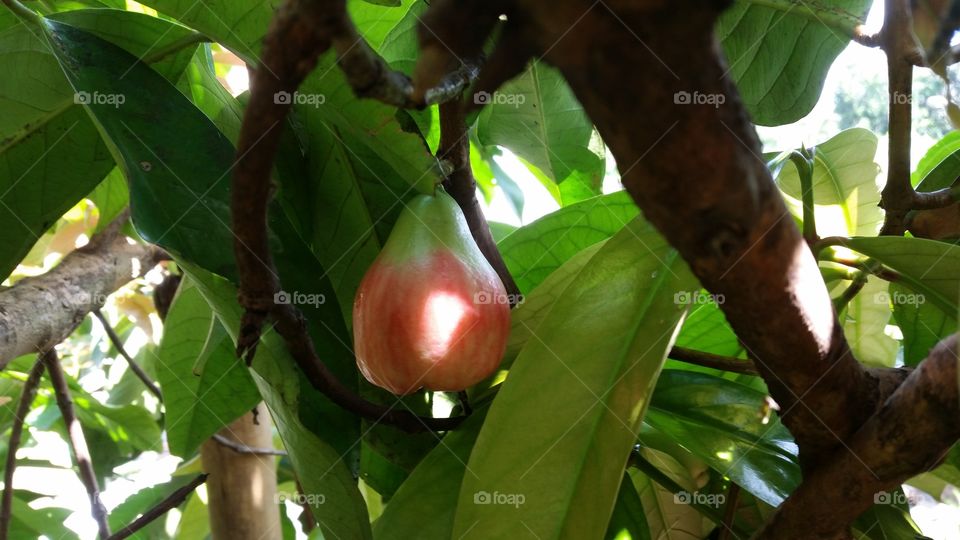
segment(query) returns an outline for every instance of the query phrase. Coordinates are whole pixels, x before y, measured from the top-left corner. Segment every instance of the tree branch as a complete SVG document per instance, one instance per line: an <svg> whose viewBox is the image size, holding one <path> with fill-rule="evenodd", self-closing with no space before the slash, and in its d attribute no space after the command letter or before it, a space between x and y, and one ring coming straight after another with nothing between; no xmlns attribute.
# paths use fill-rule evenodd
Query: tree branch
<svg viewBox="0 0 960 540"><path fill-rule="evenodd" d="M78 466L80 478L86 489L90 500L92 516L98 524L99 534L102 539L108 538L110 534L107 518L107 512L100 498L100 491L82 428L75 414L67 380L61 366L55 349L51 348L40 356L47 370L66 429L68 436L68 440Z"/></svg>
<svg viewBox="0 0 960 540"><path fill-rule="evenodd" d="M444 188L457 202L464 214L472 235L478 246L488 262L498 274L509 296L511 307L515 305L520 296L520 290L509 271L492 235L485 217L476 196L476 182L471 169L469 157L469 139L462 104L456 101L441 104L439 108L441 134L438 151L438 157L452 165L452 170L443 183Z"/></svg>
<svg viewBox="0 0 960 540"><path fill-rule="evenodd" d="M754 375L759 374L753 363L749 360L726 357L705 352L674 346L668 354L669 358L691 364L730 372Z"/></svg>
<svg viewBox="0 0 960 540"><path fill-rule="evenodd" d="M157 247L129 242L121 230L129 216L125 212L86 245L71 252L54 268L45 274L20 280L12 287L0 293L0 369L4 368L9 361L21 355L48 350L65 339L90 311L101 308L109 295L132 279L143 275L166 256Z"/></svg>
<svg viewBox="0 0 960 540"><path fill-rule="evenodd" d="M205 482L207 478L207 474L200 474L189 483L179 488L172 493L156 505L145 512L138 518L109 537L109 540L121 540L130 536L163 515L171 509L180 505L197 487Z"/></svg>
<svg viewBox="0 0 960 540"><path fill-rule="evenodd" d="M942 341L886 401L881 409L828 461L816 470L804 475L804 481L778 510L758 537L767 540L806 538L845 538L851 522L876 502L882 492L891 491L912 476L935 468L960 436L960 422L958 418L957 335Z"/></svg>
<svg viewBox="0 0 960 540"><path fill-rule="evenodd" d="M15 413L7 450L6 463L4 473L4 489L0 506L0 540L7 540L9 532L13 494L14 490L13 479L16 466L16 454L21 442L25 419L36 396L40 381L45 368L43 361L38 359L33 366L23 386L19 402Z"/></svg>
<svg viewBox="0 0 960 540"><path fill-rule="evenodd" d="M217 443L237 453L242 454L281 456L286 456L287 452L283 450L279 450L271 448L258 448L245 445L229 439L219 433L215 433L212 437Z"/></svg>
<svg viewBox="0 0 960 540"><path fill-rule="evenodd" d="M99 321L111 342L121 355L127 362L132 372L142 381L149 391L157 397L162 403L163 399L160 390L152 380L126 351L122 341L113 328L108 322L100 309L95 309L92 312Z"/></svg>

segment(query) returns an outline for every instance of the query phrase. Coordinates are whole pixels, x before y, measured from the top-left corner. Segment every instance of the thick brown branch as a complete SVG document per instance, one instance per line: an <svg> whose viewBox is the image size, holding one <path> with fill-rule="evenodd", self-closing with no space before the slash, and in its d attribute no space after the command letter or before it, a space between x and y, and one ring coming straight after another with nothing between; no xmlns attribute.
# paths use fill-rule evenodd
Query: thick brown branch
<svg viewBox="0 0 960 540"><path fill-rule="evenodd" d="M462 104L455 101L443 104L439 107L441 134L437 156L452 165L452 170L443 183L445 189L457 202L464 214L472 235L487 260L499 276L509 296L511 307L517 302L520 292L494 240L476 195L476 182L471 169L469 157L469 140Z"/></svg>
<svg viewBox="0 0 960 540"><path fill-rule="evenodd" d="M37 392L40 381L45 368L42 360L38 359L35 363L23 385L19 402L15 413L7 450L6 463L4 473L4 489L0 506L0 540L7 540L9 532L13 494L14 492L13 479L16 466L16 453L20 446L25 417L29 412Z"/></svg>
<svg viewBox="0 0 960 540"><path fill-rule="evenodd" d="M274 294L279 291L279 281L269 248L267 230L267 209L270 196L270 173L281 136L279 126L288 112L289 101L274 99L277 92L293 92L315 65L319 55L330 47L333 39L344 31L346 14L343 0L312 2L305 0L289 0L280 7L265 39L261 66L252 74L250 99L245 113L237 148L237 160L232 187L232 227L235 234L234 246L239 276L239 302L245 309L238 338L237 353L251 363L265 318L272 316L276 321L276 329L286 342L291 354L312 385L338 405L366 419L391 424L407 431L448 430L458 424L461 418L432 419L424 418L367 401L341 383L317 355L302 315L294 306L274 303ZM345 69L352 69L354 60L344 59ZM361 74L348 72L348 77L358 81Z"/></svg>
<svg viewBox="0 0 960 540"><path fill-rule="evenodd" d="M957 336L942 341L892 395L878 412L823 465L804 477L803 483L778 510L759 537L767 540L815 538L819 539L846 538L850 523L888 492L894 490L908 478L936 467L960 436L960 421L958 417L957 352Z"/></svg>
<svg viewBox="0 0 960 540"><path fill-rule="evenodd" d="M147 374L127 352L120 337L106 319L100 309L96 309L92 312L100 322L110 341L126 361L132 372L142 381L149 391L162 401L162 395L160 390Z"/></svg>
<svg viewBox="0 0 960 540"><path fill-rule="evenodd" d="M80 424L75 413L68 383L55 350L51 348L41 355L55 393L56 400L66 427L69 445L76 460L80 478L88 494L90 500L92 516L98 524L99 534L101 539L109 538L110 534L107 518L107 511L100 498L100 491L87 444Z"/></svg>
<svg viewBox="0 0 960 540"><path fill-rule="evenodd" d="M0 292L0 370L12 359L22 355L50 349L69 335L90 311L100 308L110 294L131 280L144 274L166 255L155 247L129 242L121 230L129 215L125 212L86 245L70 253L52 270L40 276L24 278L8 289Z"/></svg>
<svg viewBox="0 0 960 540"><path fill-rule="evenodd" d="M189 483L177 489L167 497L141 515L141 516L109 537L109 540L121 540L130 536L163 515L171 509L180 505L197 487L205 482L207 478L207 474L200 474Z"/></svg>

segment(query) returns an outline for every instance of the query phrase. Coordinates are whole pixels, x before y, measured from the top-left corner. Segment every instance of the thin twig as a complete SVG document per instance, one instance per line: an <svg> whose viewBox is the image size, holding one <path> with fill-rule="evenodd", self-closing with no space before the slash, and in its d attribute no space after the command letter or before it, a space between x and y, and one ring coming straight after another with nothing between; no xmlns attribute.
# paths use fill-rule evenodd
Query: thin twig
<svg viewBox="0 0 960 540"><path fill-rule="evenodd" d="M180 505L197 487L205 482L207 478L208 474L200 474L189 483L179 488L172 493L156 505L145 512L138 518L118 531L113 535L108 538L108 540L121 540L128 537L163 515L171 509Z"/></svg>
<svg viewBox="0 0 960 540"><path fill-rule="evenodd" d="M232 440L216 432L212 437L217 443L234 451L240 454L267 455L278 456L286 456L287 452L283 450L279 450L271 448L264 448L252 447Z"/></svg>
<svg viewBox="0 0 960 540"><path fill-rule="evenodd" d="M510 305L514 306L519 299L520 291L510 272L493 238L481 207L476 197L476 182L471 169L469 157L469 139L462 105L458 100L439 105L439 111L441 134L437 156L451 165L453 169L443 183L445 189L457 202L464 214L472 235L483 255L499 276L509 296Z"/></svg>
<svg viewBox="0 0 960 540"><path fill-rule="evenodd" d="M0 506L0 540L8 540L13 495L14 491L13 480L16 464L16 454L21 442L25 419L35 398L44 369L44 364L39 358L33 366L22 388L20 399L14 418L7 450L6 463L4 474L4 489Z"/></svg>
<svg viewBox="0 0 960 540"><path fill-rule="evenodd" d="M126 351L122 341L119 336L107 320L100 309L96 309L91 312L100 321L109 339L120 354L127 362L132 372L142 381L149 391L157 397L162 402L163 400L161 391L145 372Z"/></svg>
<svg viewBox="0 0 960 540"><path fill-rule="evenodd" d="M757 375L758 371L751 361L717 355L710 353L674 346L668 354L669 358L687 363L720 370L751 375Z"/></svg>
<svg viewBox="0 0 960 540"><path fill-rule="evenodd" d="M48 372L55 394L57 403L66 426L69 442L78 466L80 478L86 489L90 500L92 514L98 525L100 537L104 539L110 536L106 509L101 501L99 488L89 451L82 429L74 411L72 399L67 381L55 349L50 349L40 356Z"/></svg>

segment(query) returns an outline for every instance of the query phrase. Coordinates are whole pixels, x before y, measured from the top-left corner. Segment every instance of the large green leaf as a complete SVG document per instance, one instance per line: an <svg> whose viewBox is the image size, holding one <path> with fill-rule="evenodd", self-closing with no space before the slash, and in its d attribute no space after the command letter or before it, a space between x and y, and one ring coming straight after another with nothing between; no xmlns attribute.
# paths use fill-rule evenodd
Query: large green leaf
<svg viewBox="0 0 960 540"><path fill-rule="evenodd" d="M647 540L651 538L650 529L645 516L643 504L629 474L625 472L625 477L621 482L617 499L605 537L612 540Z"/></svg>
<svg viewBox="0 0 960 540"><path fill-rule="evenodd" d="M791 436L775 416L768 416L768 408L765 403L766 394L735 382L698 372L674 370L663 370L645 420L650 426L706 462L713 468L765 502L774 506L779 505L799 483L800 473L796 455L796 446Z"/></svg>
<svg viewBox="0 0 960 540"><path fill-rule="evenodd" d="M0 70L20 75L0 80L0 103L5 113L0 120L0 237L0 274L5 278L44 231L100 181L113 168L113 160L81 106L74 104L74 92L65 78L43 34L36 28L17 22L11 26L0 27ZM189 31L181 26L141 14L117 10L96 9L71 11L52 15L54 19L87 29L138 56L182 38ZM187 49L153 64L161 74L174 78L182 71L190 54Z"/></svg>
<svg viewBox="0 0 960 540"><path fill-rule="evenodd" d="M559 210L518 229L501 241L498 246L511 273L524 293L530 292L549 275L571 257L585 248L613 235L640 213L626 191L595 197Z"/></svg>
<svg viewBox="0 0 960 540"><path fill-rule="evenodd" d="M708 525L706 519L691 505L678 503L675 494L638 470L632 468L628 470L631 480L640 497L652 538L659 540L701 540L712 527ZM670 455L650 449L644 449L643 453L646 458L672 480L690 493L697 492L697 485L687 469Z"/></svg>
<svg viewBox="0 0 960 540"><path fill-rule="evenodd" d="M504 85L492 94L485 93L475 95L474 100L485 105L478 118L477 135L482 145L506 147L532 165L550 181L559 185L558 200L563 206L600 193L605 169L605 151L602 143L594 136L592 124L558 70L535 60L525 72Z"/></svg>
<svg viewBox="0 0 960 540"><path fill-rule="evenodd" d="M789 0L764 1L750 0L737 0L720 18L717 29L731 74L754 122L767 126L787 124L806 116L818 101L829 67L849 42L849 33L828 25L827 21L843 20L851 31L856 20L864 18L872 2L868 0L825 0L813 3L799 3Z"/></svg>
<svg viewBox="0 0 960 540"><path fill-rule="evenodd" d="M157 375L163 392L166 415L166 428L171 453L185 459L191 456L201 443L223 427L250 410L260 401L260 396L245 365L236 357L231 340L219 327L220 323L203 297L187 279L180 287L164 325L164 334L156 359Z"/></svg>
<svg viewBox="0 0 960 540"><path fill-rule="evenodd" d="M628 455L634 442L659 371L686 308L674 302L675 291L691 287L696 282L680 258L647 223L638 218L605 244L569 286L517 358L488 415L469 462L470 475L463 478L454 528L456 538L479 531L486 537L511 537L532 533L541 537L597 537L606 531Z"/></svg>

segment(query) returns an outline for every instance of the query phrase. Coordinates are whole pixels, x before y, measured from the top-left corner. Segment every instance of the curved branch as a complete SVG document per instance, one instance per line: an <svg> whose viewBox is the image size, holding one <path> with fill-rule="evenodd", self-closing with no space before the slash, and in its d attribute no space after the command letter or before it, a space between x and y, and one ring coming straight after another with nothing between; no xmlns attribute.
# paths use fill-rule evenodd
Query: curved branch
<svg viewBox="0 0 960 540"><path fill-rule="evenodd" d="M100 539L107 539L110 535L106 509L101 500L97 479L82 428L76 416L67 381L55 349L51 349L41 354L41 359L47 370L66 429L68 436L68 441L78 467L80 479L87 491L91 506L92 515L98 525Z"/></svg>
<svg viewBox="0 0 960 540"><path fill-rule="evenodd" d="M498 274L509 296L511 308L515 305L520 295L520 291L508 268L492 236L487 222L476 196L476 182L472 173L469 156L469 140L463 107L459 102L455 101L439 105L441 134L437 156L451 165L453 169L443 183L445 189L456 201L463 212L473 237L488 262Z"/></svg>
<svg viewBox="0 0 960 540"><path fill-rule="evenodd" d="M25 419L35 398L41 378L45 368L43 361L38 359L32 368L23 386L19 402L15 413L7 450L6 463L4 473L4 489L0 506L0 540L7 540L9 532L12 502L14 490L13 479L16 466L16 454L20 445Z"/></svg>
<svg viewBox="0 0 960 540"><path fill-rule="evenodd" d="M200 474L187 484L179 488L172 493L156 505L145 512L141 516L112 535L108 540L121 540L130 536L163 515L171 509L180 505L197 487L205 482L208 475L204 474Z"/></svg>
<svg viewBox="0 0 960 540"><path fill-rule="evenodd" d="M108 322L100 309L95 309L92 313L100 322L109 339L119 353L126 361L132 372L142 381L149 391L157 397L162 403L163 399L160 390L145 371L141 368L125 349L121 339L112 326Z"/></svg>
<svg viewBox="0 0 960 540"><path fill-rule="evenodd" d="M129 242L121 230L128 218L128 213L124 212L86 245L71 252L54 268L45 274L20 280L12 287L0 293L0 370L12 359L25 354L48 350L65 339L80 323L88 313L101 307L109 295L131 280L144 274L167 256L156 247Z"/></svg>
<svg viewBox="0 0 960 540"><path fill-rule="evenodd" d="M721 356L710 353L674 346L670 351L668 355L669 358L691 364L730 372L754 375L759 374L752 361Z"/></svg>
<svg viewBox="0 0 960 540"><path fill-rule="evenodd" d="M283 450L279 450L271 448L262 448L252 447L232 440L216 432L212 437L217 443L240 454L266 455L279 456L286 456L287 452Z"/></svg>

